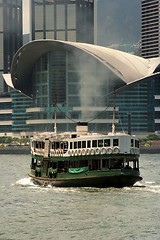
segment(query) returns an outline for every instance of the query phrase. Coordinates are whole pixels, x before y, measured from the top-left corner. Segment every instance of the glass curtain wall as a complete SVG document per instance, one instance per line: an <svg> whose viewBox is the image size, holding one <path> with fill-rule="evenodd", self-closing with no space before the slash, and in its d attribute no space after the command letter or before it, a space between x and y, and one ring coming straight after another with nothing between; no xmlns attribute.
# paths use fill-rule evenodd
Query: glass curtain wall
<svg viewBox="0 0 160 240"><path fill-rule="evenodd" d="M10 132L14 131L14 125L16 121L19 121L18 116L17 120L15 119L14 112L16 111L16 107L14 103L12 101L10 93L11 92L10 88L6 85L3 78L2 77L2 73L10 73L10 69L12 61L12 59L15 53L22 45L22 0L0 0L0 93L1 99L0 110L1 108L0 123L1 127L0 132ZM17 109L17 113L19 110L19 114L22 114L18 105ZM18 93L17 91L17 99L19 98ZM14 119L14 122L11 121ZM19 128L18 131L20 130Z"/></svg>
<svg viewBox="0 0 160 240"><path fill-rule="evenodd" d="M108 94L109 91L113 90L114 81L117 77L113 76L109 69L102 65L95 59L87 54L77 49L67 51L61 50L55 50L44 55L37 61L33 70L34 85L34 96L32 108L39 109L32 114L31 117L34 122L30 129L36 129L36 131L53 130L53 123L55 111L56 113L59 131L73 130L72 125L79 121L90 121L92 130L96 128L97 131L106 131L106 128L111 131L112 111L107 110L114 105L109 102L110 98ZM44 123L40 123L40 120L48 120ZM96 119L96 123L91 122ZM113 81L110 81L111 77Z"/></svg>
<svg viewBox="0 0 160 240"><path fill-rule="evenodd" d="M38 1L34 0L36 1L32 1L32 17L33 21L32 28L32 38L35 39L52 39L65 40L76 41L76 5L75 1L68 1L64 0L58 1L50 1L44 0Z"/></svg>
<svg viewBox="0 0 160 240"><path fill-rule="evenodd" d="M3 14L1 11L0 17L2 21L3 25L3 26L1 24L1 28L3 27L3 44L1 39L0 41L1 46L0 47L3 46L3 72L6 73L10 72L10 69L13 56L18 49L22 46L22 1L20 0L14 0L16 1L10 0L6 0L2 1L1 5L3 8ZM7 88L8 88L5 83L4 86L4 91L8 91Z"/></svg>
<svg viewBox="0 0 160 240"><path fill-rule="evenodd" d="M93 24L94 26L93 16L94 8L93 10L94 3L93 5L94 0L57 0L53 1L47 0L32 0L32 40L39 39L54 39L58 40L77 41L93 43Z"/></svg>

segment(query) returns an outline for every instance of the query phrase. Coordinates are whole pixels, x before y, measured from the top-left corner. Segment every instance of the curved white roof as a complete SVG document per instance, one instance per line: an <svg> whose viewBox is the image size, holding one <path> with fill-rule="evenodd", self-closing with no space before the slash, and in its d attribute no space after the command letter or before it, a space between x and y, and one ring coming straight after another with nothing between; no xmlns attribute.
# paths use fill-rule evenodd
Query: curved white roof
<svg viewBox="0 0 160 240"><path fill-rule="evenodd" d="M127 85L139 80L145 79L149 77L153 77L155 74L159 74L160 68L160 58L147 59L124 52L117 50L100 46L89 44L76 42L72 42L51 40L37 40L28 43L19 49L15 55L12 63L11 72L11 80L7 81L8 77L7 75L6 80L7 84L17 89L30 96L32 95L32 68L38 58L47 52L52 51L57 48L64 49L64 50L77 48L78 49L85 52L103 64L108 68L122 80L122 86Z"/></svg>
<svg viewBox="0 0 160 240"><path fill-rule="evenodd" d="M69 42L70 45L77 47L86 52L92 55L101 61L117 75L123 80L127 83L131 83L131 82L148 76L154 73L155 70L160 63L160 58L146 59L143 58L132 54L117 50L100 46L82 43L71 43Z"/></svg>

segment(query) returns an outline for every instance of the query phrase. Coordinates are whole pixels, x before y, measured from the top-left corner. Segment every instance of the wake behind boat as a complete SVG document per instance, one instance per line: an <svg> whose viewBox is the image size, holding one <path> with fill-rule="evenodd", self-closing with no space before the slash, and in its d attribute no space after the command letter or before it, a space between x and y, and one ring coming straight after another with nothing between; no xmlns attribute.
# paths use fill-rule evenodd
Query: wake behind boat
<svg viewBox="0 0 160 240"><path fill-rule="evenodd" d="M31 139L31 154L32 158L31 163L31 170L29 175L33 180L34 182L44 186L49 185L60 187L118 187L133 186L138 181L142 180L139 170L139 140L133 135L122 133L116 133L114 130L114 125L112 132L107 134L91 133L88 132L88 124L83 122L77 123L76 132L72 132L56 133L58 132L39 134Z"/></svg>

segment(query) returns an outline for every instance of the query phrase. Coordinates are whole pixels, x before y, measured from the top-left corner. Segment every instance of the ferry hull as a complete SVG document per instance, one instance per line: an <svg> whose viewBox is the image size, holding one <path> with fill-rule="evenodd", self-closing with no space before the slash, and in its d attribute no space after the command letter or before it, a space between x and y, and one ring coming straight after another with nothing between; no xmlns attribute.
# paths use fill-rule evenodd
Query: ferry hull
<svg viewBox="0 0 160 240"><path fill-rule="evenodd" d="M48 178L36 177L31 174L29 174L35 184L39 184L40 185L45 186L49 185L57 187L92 187L103 188L114 187L116 188L129 187L133 186L137 181L141 181L142 179L143 178L139 176L123 175L123 174L115 176L100 176L96 177L94 176L86 177L72 178L68 178L64 179L60 178L52 179Z"/></svg>

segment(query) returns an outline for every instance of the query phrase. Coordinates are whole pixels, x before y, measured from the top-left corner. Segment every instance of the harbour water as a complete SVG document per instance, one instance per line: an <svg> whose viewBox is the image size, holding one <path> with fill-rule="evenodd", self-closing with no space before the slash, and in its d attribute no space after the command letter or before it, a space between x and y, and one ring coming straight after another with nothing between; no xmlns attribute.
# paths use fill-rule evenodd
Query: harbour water
<svg viewBox="0 0 160 240"><path fill-rule="evenodd" d="M141 173L143 181L130 188L116 189L112 188L106 189L84 188L61 188L43 187L35 186L27 175L30 163L30 155L2 155L1 153L0 158L0 240L64 240L144 240L159 240L160 236L160 226L159 222L160 212L160 154L142 154L140 159Z"/></svg>

